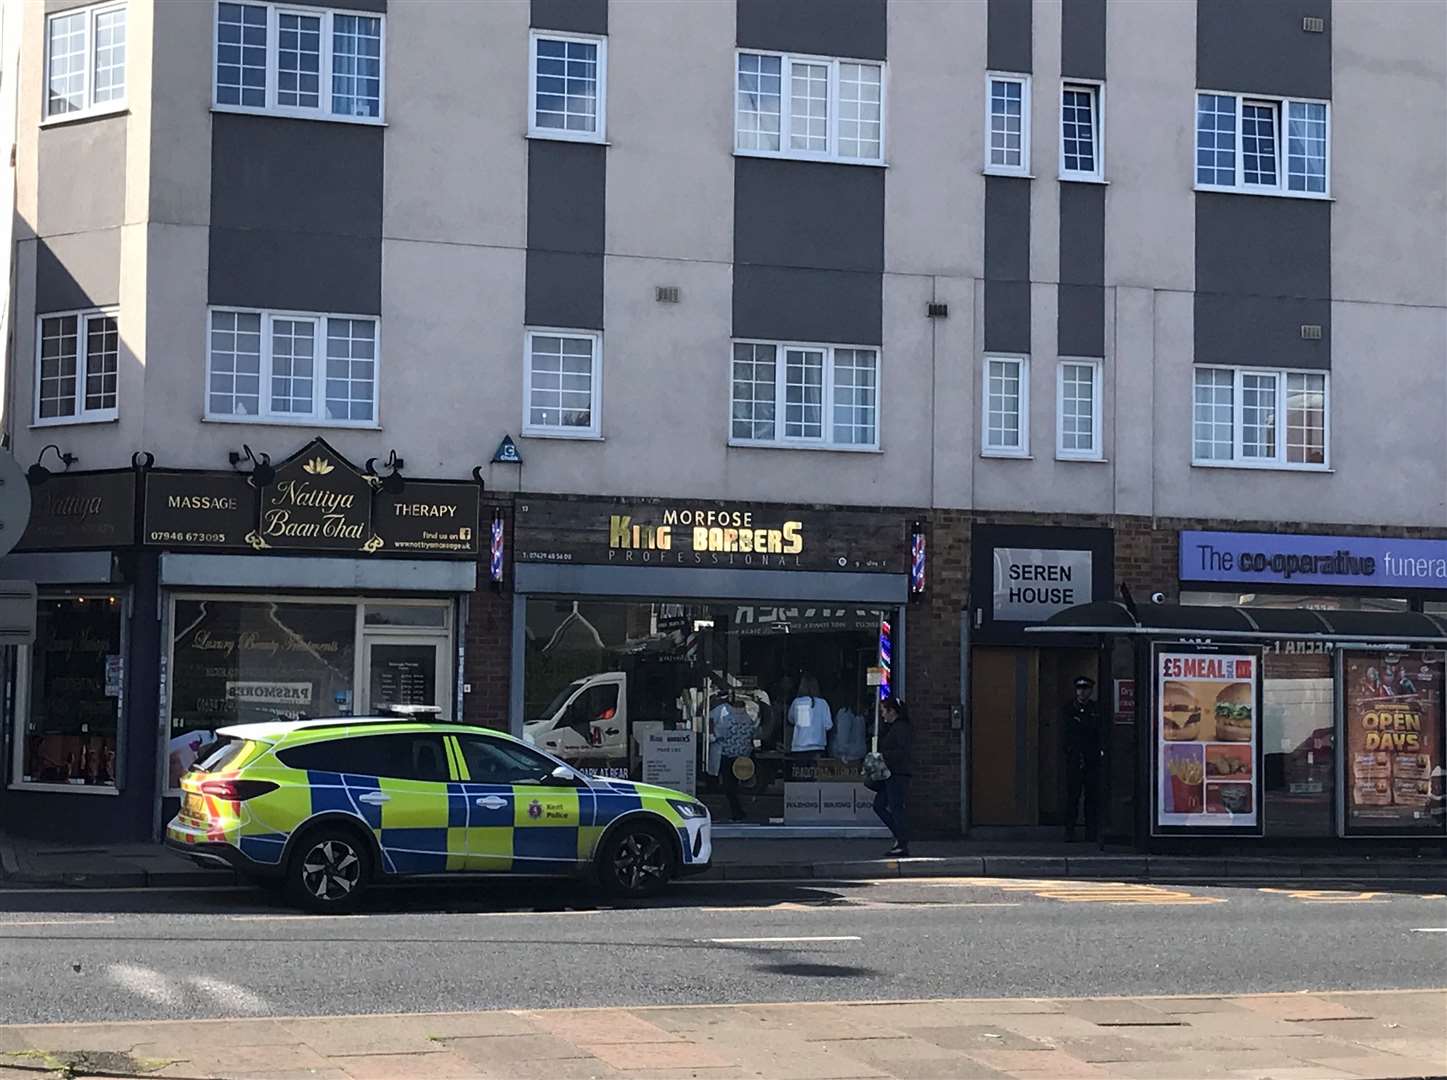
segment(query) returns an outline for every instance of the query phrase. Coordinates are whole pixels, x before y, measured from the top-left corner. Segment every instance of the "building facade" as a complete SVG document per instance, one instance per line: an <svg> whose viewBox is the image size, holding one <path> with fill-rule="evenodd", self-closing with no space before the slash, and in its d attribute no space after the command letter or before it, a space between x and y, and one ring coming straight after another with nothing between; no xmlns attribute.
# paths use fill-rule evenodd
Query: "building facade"
<svg viewBox="0 0 1447 1080"><path fill-rule="evenodd" d="M1222 542L1268 555L1255 580L1219 570L1196 532L1447 540L1447 60L1447 4L1268 0L690 0L352 0L345 4L47 0L25 5L15 82L15 245L4 428L17 460L44 465L32 527L0 572L41 587L38 642L10 656L0 817L7 829L67 835L82 793L118 798L119 811L84 801L88 834L152 835L187 757L220 724L266 711L361 710L404 697L520 732L590 767L686 780L646 757L651 737L688 730L697 784L724 807L709 746L723 708L749 717L754 747L738 779L750 820L852 826L872 821L856 783L884 652L916 725L915 816L920 830L1057 829L1068 820L1061 708L1075 675L1119 676L1090 643L1047 647L1024 631L1063 607L1132 591L1207 602L1419 608L1447 600L1447 572L1297 584L1270 571L1272 543ZM819 696L837 722L820 743L792 721L794 699ZM1263 737L1285 749L1318 728L1309 709Z"/></svg>

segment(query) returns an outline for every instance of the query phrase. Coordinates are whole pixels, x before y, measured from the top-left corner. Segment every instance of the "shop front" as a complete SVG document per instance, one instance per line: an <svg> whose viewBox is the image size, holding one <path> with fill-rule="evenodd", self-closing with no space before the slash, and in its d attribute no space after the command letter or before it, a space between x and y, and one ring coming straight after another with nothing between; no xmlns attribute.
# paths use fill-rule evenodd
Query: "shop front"
<svg viewBox="0 0 1447 1080"><path fill-rule="evenodd" d="M699 794L720 823L833 829L879 828L859 767L873 740L880 695L903 692L905 674L901 665L909 584L910 528L906 516L880 511L674 501L578 499L519 496L515 503L513 729L537 745L595 773L655 782Z"/></svg>
<svg viewBox="0 0 1447 1080"><path fill-rule="evenodd" d="M72 840L141 839L155 835L174 806L180 776L222 726L276 718L365 714L388 704L434 704L447 716L458 714L462 694L460 644L469 598L478 585L480 485L470 482L422 480L358 468L318 438L275 466L261 453L245 471L186 471L155 468L140 454L137 468L118 473L57 473L35 489L36 510L19 552L5 560L4 573L38 582L41 600L35 645L8 651L6 728L8 772L0 813L9 832ZM46 524L47 507L79 517L81 531ZM105 794L118 800L111 808L76 806L77 794ZM80 540L97 546L89 550L58 550Z"/></svg>
<svg viewBox="0 0 1447 1080"><path fill-rule="evenodd" d="M976 524L972 531L969 643L970 708L967 739L968 829L972 835L1059 836L1096 811L1096 799L1105 799L1103 777L1091 775L1088 793L1071 775L1073 763L1063 714L1073 699L1075 679L1086 676L1098 687L1109 685L1110 666L1092 637L1042 639L1029 636L1026 630L1075 605L1111 597L1114 587L1114 535L1111 529L989 524Z"/></svg>
<svg viewBox="0 0 1447 1080"><path fill-rule="evenodd" d="M1422 612L1259 606L1188 606L1110 602L1069 609L1032 632L1042 637L1094 635L1107 647L1126 646L1134 656L1140 677L1132 724L1138 770L1131 788L1136 844L1151 850L1198 849L1208 837L1272 851L1274 842L1323 850L1358 847L1363 838L1399 845L1442 847L1447 840L1444 812L1444 668L1447 622Z"/></svg>

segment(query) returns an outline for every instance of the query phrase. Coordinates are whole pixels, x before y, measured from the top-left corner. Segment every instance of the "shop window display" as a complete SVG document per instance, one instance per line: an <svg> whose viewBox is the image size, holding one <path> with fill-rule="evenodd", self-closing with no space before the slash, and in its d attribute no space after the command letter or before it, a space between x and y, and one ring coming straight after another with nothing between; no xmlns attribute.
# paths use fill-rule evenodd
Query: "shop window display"
<svg viewBox="0 0 1447 1080"><path fill-rule="evenodd" d="M311 716L347 715L352 709L356 660L356 608L353 604L289 603L267 601L177 598L173 611L171 701L168 755L168 787L174 789L199 752L213 740L216 729L232 724Z"/></svg>
<svg viewBox="0 0 1447 1080"><path fill-rule="evenodd" d="M42 597L37 607L36 641L29 649L29 661L20 709L25 728L17 746L19 780L23 783L112 788L116 787L120 721L123 699L123 608L122 598L114 595Z"/></svg>
<svg viewBox="0 0 1447 1080"><path fill-rule="evenodd" d="M788 606L715 602L650 603L533 598L528 601L525 673L525 735L530 742L592 773L679 785L691 774L716 818L758 822L799 821L877 824L858 772L875 724L874 688L867 686L867 669L877 663L881 610L819 605ZM691 769L683 770L678 741L649 737L686 733Z"/></svg>

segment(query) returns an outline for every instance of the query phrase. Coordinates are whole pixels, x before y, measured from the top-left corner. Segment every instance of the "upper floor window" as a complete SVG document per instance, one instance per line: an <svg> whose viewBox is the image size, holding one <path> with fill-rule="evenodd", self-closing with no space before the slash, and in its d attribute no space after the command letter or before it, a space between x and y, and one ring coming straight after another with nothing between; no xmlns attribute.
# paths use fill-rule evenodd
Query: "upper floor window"
<svg viewBox="0 0 1447 1080"><path fill-rule="evenodd" d="M1326 196L1329 191L1329 102L1202 92L1197 94L1195 179L1197 188L1305 196Z"/></svg>
<svg viewBox="0 0 1447 1080"><path fill-rule="evenodd" d="M268 4L222 2L217 4L214 105L223 109L272 112L291 116L380 122L383 108L383 18L377 15L319 8L288 9Z"/></svg>
<svg viewBox="0 0 1447 1080"><path fill-rule="evenodd" d="M525 355L525 399L524 434L531 435L595 438L600 436L601 374L601 335L592 331L535 329L527 331Z"/></svg>
<svg viewBox="0 0 1447 1080"><path fill-rule="evenodd" d="M75 312L43 315L38 320L34 421L41 425L112 420L117 418L119 335L116 315L112 312Z"/></svg>
<svg viewBox="0 0 1447 1080"><path fill-rule="evenodd" d="M1102 139L1102 86L1097 83L1067 82L1062 85L1061 112L1061 146L1060 175L1062 179L1079 180L1103 180Z"/></svg>
<svg viewBox="0 0 1447 1080"><path fill-rule="evenodd" d="M211 310L208 337L206 417L211 420L285 422L350 426L375 426L377 419L378 320L373 317L229 309Z"/></svg>
<svg viewBox="0 0 1447 1080"><path fill-rule="evenodd" d="M879 164L883 163L884 71L879 63L773 53L741 52L737 56L736 85L736 151L744 154Z"/></svg>
<svg viewBox="0 0 1447 1080"><path fill-rule="evenodd" d="M1193 462L1199 465L1233 465L1243 467L1324 468L1328 465L1327 439L1328 423L1327 401L1328 379L1326 373L1314 372L1200 366L1194 373Z"/></svg>
<svg viewBox="0 0 1447 1080"><path fill-rule="evenodd" d="M1013 175L1028 175L1030 171L1030 75L993 73L987 74L986 172Z"/></svg>
<svg viewBox="0 0 1447 1080"><path fill-rule="evenodd" d="M125 72L126 48L126 4L108 4L53 14L46 19L45 40L45 68L46 74L45 119L70 118L96 112L114 111L124 107L126 89Z"/></svg>
<svg viewBox="0 0 1447 1080"><path fill-rule="evenodd" d="M987 456L1029 457L1029 359L1022 356L986 356L984 367L984 384L982 396L982 434L981 453Z"/></svg>
<svg viewBox="0 0 1447 1080"><path fill-rule="evenodd" d="M1099 460L1102 456L1102 361L1094 359L1072 359L1061 360L1058 368L1057 421L1057 456L1062 459L1081 460Z"/></svg>
<svg viewBox="0 0 1447 1080"><path fill-rule="evenodd" d="M829 447L845 449L877 449L879 445L878 422L878 350L871 348L768 342L737 342L733 345L730 438L731 443Z"/></svg>
<svg viewBox="0 0 1447 1080"><path fill-rule="evenodd" d="M533 32L530 39L529 136L596 142L605 141L606 101L606 37Z"/></svg>

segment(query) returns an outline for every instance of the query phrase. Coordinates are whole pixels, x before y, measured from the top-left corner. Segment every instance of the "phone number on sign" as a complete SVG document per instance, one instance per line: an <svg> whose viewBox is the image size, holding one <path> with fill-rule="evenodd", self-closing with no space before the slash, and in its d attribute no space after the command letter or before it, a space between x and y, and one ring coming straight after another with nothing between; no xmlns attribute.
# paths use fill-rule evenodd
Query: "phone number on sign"
<svg viewBox="0 0 1447 1080"><path fill-rule="evenodd" d="M224 533L166 531L151 531L148 542L155 543L173 542L178 543L222 544L229 542Z"/></svg>

